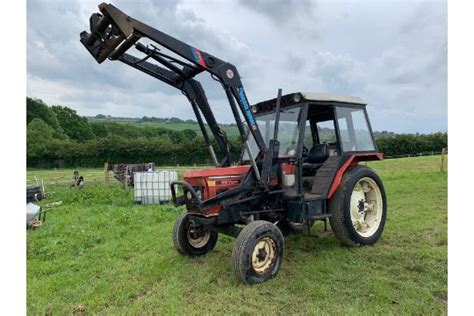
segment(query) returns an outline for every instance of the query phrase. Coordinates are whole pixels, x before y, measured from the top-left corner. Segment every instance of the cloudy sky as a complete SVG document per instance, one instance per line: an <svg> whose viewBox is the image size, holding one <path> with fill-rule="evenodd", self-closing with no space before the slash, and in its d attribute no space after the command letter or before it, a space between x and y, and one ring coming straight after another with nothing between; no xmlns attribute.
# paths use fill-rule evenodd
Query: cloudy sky
<svg viewBox="0 0 474 316"><path fill-rule="evenodd" d="M374 129L401 132L433 132L447 129L447 6L445 1L337 1L291 0L284 1L246 0L227 1L189 0L178 1L164 0L116 0L114 4L130 15L237 66L251 104L276 96L277 88L282 88L284 93L307 91L359 96L369 104L368 109ZM107 61L99 66L79 42L79 32L88 29L89 14L97 11L98 0L27 0L27 96L43 99L47 104L61 104L75 109L82 115L109 114L113 116L141 117L145 116L193 118L192 110L182 94L160 82L119 62ZM220 122L232 122L232 116L221 87L206 74L200 74L199 79L204 85L211 104Z"/></svg>

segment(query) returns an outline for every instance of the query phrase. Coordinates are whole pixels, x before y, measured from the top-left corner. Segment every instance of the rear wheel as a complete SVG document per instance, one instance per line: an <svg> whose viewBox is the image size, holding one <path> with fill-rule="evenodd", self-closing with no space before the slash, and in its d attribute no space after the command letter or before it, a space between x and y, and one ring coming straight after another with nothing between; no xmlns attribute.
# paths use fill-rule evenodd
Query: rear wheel
<svg viewBox="0 0 474 316"><path fill-rule="evenodd" d="M377 174L369 168L362 166L357 166L348 170L344 176L340 186L333 197L329 202L330 222L333 231L337 238L344 244L349 246L366 245L374 244L380 237L384 228L387 212L386 196L382 182Z"/></svg>
<svg viewBox="0 0 474 316"><path fill-rule="evenodd" d="M218 233L207 226L195 223L191 221L187 213L182 213L177 219L174 226L172 238L175 247L181 254L189 256L198 256L203 255L212 250L216 245L218 237Z"/></svg>
<svg viewBox="0 0 474 316"><path fill-rule="evenodd" d="M284 250L284 241L282 233L276 226L269 222L258 220L247 224L242 230L236 240L232 253L233 269L238 278L243 282L249 284L254 284L263 282L270 278L273 278L277 273L282 263Z"/></svg>

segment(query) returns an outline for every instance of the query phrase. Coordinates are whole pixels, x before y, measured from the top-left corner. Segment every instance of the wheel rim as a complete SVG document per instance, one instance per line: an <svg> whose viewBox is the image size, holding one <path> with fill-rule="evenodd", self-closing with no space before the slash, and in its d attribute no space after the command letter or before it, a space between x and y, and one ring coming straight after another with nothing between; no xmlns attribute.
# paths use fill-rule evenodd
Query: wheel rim
<svg viewBox="0 0 474 316"><path fill-rule="evenodd" d="M379 187L373 178L365 177L359 180L354 187L354 189L351 196L350 209L351 220L354 228L358 234L364 237L371 237L378 229L381 223L383 210L383 204L382 195Z"/></svg>
<svg viewBox="0 0 474 316"><path fill-rule="evenodd" d="M190 245L195 248L201 248L205 246L208 242L210 238L210 231L208 230L204 231L201 229L195 228L197 227L191 224L190 224L188 228L187 234L187 238Z"/></svg>
<svg viewBox="0 0 474 316"><path fill-rule="evenodd" d="M258 241L254 248L252 255L252 267L256 273L262 274L268 271L271 267L276 258L276 244L270 237L265 237Z"/></svg>

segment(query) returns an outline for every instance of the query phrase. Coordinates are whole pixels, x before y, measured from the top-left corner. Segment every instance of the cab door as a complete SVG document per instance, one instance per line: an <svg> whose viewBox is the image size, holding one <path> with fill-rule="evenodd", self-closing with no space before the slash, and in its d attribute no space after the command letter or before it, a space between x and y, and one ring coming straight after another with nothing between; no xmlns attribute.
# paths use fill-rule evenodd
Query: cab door
<svg viewBox="0 0 474 316"><path fill-rule="evenodd" d="M279 149L279 161L282 165L282 186L285 190L285 195L290 196L302 196L303 192L302 181L301 181L303 157L303 147L304 143L306 122L307 118L308 104L305 103L296 107L288 108L285 109L280 112L280 116L278 138L280 144Z"/></svg>

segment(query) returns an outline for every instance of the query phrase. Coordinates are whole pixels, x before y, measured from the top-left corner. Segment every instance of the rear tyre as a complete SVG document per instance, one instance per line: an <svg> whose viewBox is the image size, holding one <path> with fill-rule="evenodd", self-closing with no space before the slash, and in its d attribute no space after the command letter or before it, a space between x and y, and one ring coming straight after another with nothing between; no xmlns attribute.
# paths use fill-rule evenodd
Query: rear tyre
<svg viewBox="0 0 474 316"><path fill-rule="evenodd" d="M348 246L371 245L378 241L383 231L387 214L387 205L385 192L383 184L379 177L372 169L362 166L355 166L346 172L338 189L329 202L330 224L335 235L343 244Z"/></svg>
<svg viewBox="0 0 474 316"><path fill-rule="evenodd" d="M218 235L217 231L213 230L208 226L197 224L190 220L188 213L182 213L177 219L174 226L172 237L174 246L178 251L180 253L191 257L203 255L207 253L213 249L217 243Z"/></svg>
<svg viewBox="0 0 474 316"><path fill-rule="evenodd" d="M271 223L266 221L258 220L247 224L242 230L237 238L233 249L232 256L233 269L238 278L243 282L249 284L254 284L263 282L275 276L279 270L283 259L284 249L284 238L279 228Z"/></svg>

